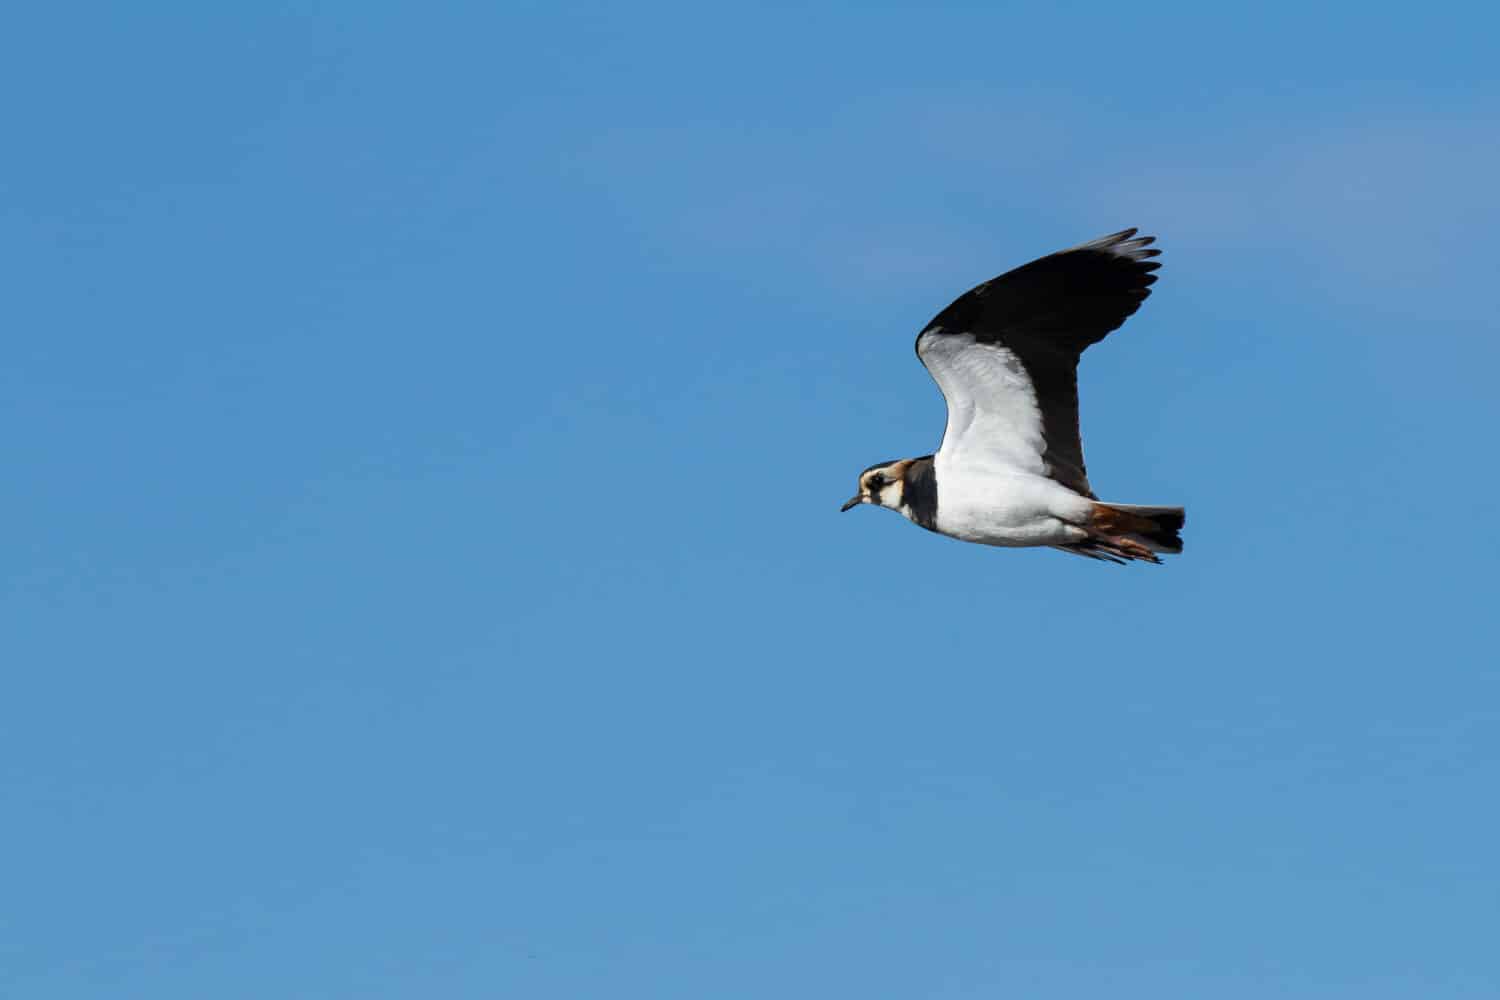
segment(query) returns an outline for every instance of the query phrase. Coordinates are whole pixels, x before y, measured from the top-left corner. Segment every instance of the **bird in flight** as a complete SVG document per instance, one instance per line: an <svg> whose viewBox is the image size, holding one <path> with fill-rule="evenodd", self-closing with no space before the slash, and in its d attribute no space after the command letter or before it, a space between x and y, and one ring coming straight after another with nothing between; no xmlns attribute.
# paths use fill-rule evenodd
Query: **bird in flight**
<svg viewBox="0 0 1500 1000"><path fill-rule="evenodd" d="M1040 258L972 288L936 316L916 337L916 353L941 390L947 404L947 427L936 454L872 465L859 476L859 491L842 509L868 504L895 510L921 527L964 541L1003 547L1043 546L1116 564L1136 560L1159 563L1159 554L1181 553L1185 508L1098 502L1086 476L1078 421L1077 365L1082 352L1117 328L1142 305L1156 279L1154 239L1132 228Z"/></svg>

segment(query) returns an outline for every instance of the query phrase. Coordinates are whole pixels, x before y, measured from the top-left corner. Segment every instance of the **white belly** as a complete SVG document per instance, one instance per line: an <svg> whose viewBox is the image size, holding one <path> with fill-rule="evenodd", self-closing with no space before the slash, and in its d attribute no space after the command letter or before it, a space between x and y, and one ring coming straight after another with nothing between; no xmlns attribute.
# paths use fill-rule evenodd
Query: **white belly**
<svg viewBox="0 0 1500 1000"><path fill-rule="evenodd" d="M998 546L1047 546L1077 542L1089 536L1083 528L1091 512L1092 502L1051 480L1025 472L946 468L940 452L937 458L938 505L936 527L939 532L965 541Z"/></svg>

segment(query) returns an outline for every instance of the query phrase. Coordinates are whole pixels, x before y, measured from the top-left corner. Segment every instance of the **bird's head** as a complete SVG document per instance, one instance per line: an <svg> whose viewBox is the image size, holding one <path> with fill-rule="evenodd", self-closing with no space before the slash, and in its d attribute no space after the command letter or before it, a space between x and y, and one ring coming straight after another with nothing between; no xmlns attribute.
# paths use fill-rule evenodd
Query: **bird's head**
<svg viewBox="0 0 1500 1000"><path fill-rule="evenodd" d="M863 471L859 478L859 489L855 496L843 505L842 512L862 504L871 504L899 511L904 503L904 476L912 460L904 459L896 461L876 464Z"/></svg>

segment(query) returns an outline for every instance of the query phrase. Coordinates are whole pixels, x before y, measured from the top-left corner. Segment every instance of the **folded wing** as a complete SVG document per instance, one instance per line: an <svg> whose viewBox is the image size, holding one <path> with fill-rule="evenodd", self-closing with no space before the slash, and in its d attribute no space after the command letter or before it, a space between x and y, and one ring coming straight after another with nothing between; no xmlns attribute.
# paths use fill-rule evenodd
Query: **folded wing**
<svg viewBox="0 0 1500 1000"><path fill-rule="evenodd" d="M1093 497L1087 478L1078 424L1077 365L1081 352L1120 326L1149 295L1160 251L1149 247L1155 237L1137 237L1133 228L1043 257L982 284L964 294L935 317L917 337L916 352L946 398L948 421L940 453L950 460L971 465L1020 470L1048 476L1083 495Z"/></svg>

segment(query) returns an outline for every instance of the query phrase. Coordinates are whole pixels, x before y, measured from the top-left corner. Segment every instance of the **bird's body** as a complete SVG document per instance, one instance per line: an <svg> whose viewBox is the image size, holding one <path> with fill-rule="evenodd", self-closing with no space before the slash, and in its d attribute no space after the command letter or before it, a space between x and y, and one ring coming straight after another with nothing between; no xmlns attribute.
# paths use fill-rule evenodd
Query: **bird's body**
<svg viewBox="0 0 1500 1000"><path fill-rule="evenodd" d="M940 452L936 460L942 500L934 526L938 532L964 541L1008 547L1060 545L1084 540L1086 533L1079 525L1085 522L1091 511L1091 502L1044 477L1001 470L973 469L944 459Z"/></svg>
<svg viewBox="0 0 1500 1000"><path fill-rule="evenodd" d="M896 510L924 528L964 541L1004 547L1050 546L1095 559L1159 561L1156 554L1181 552L1182 508L1098 503L1087 480L1078 430L1076 367L1080 353L1123 323L1147 296L1157 268L1150 237L1135 238L1133 229L1047 256L975 287L938 315L918 336L915 350L946 398L949 418L941 447L934 455L879 464L860 474L860 491L843 509L866 502Z"/></svg>

